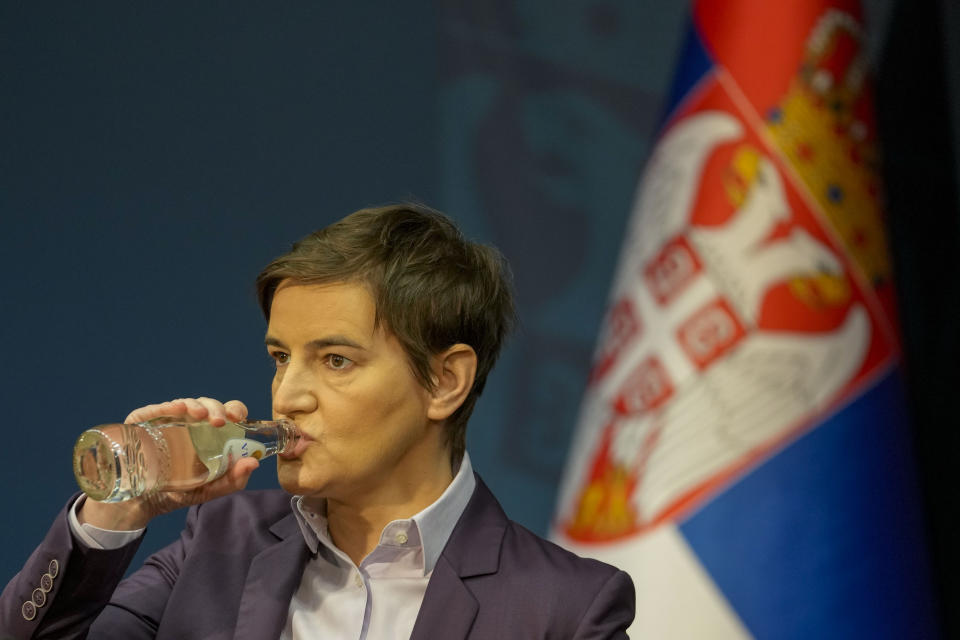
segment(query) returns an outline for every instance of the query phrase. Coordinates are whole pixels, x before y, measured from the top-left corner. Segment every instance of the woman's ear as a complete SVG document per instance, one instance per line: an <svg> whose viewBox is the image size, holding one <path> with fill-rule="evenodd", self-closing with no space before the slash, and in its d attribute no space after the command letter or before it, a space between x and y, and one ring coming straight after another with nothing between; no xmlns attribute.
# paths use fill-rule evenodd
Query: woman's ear
<svg viewBox="0 0 960 640"><path fill-rule="evenodd" d="M477 357L473 348L465 344L457 343L433 357L433 372L435 385L428 407L427 417L436 421L444 420L454 413L464 402L473 386L477 367Z"/></svg>

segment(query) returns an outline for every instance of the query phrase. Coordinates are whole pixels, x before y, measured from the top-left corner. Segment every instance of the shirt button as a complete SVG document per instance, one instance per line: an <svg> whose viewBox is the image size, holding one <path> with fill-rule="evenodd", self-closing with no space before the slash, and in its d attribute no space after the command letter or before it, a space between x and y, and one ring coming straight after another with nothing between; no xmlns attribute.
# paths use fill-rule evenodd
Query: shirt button
<svg viewBox="0 0 960 640"><path fill-rule="evenodd" d="M396 534L395 539L396 544L401 545L407 544L408 539L408 535L404 532L400 532Z"/></svg>
<svg viewBox="0 0 960 640"><path fill-rule="evenodd" d="M362 588L363 586L363 581L362 577L358 574L355 574L355 576L354 581L357 588Z"/></svg>

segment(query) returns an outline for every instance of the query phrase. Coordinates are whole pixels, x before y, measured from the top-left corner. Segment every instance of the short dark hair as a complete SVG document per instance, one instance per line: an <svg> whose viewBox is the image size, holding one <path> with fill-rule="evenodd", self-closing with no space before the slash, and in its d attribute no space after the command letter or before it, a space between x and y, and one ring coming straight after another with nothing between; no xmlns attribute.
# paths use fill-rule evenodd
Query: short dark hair
<svg viewBox="0 0 960 640"><path fill-rule="evenodd" d="M288 279L303 284L358 282L368 286L376 302L376 323L385 325L398 339L408 357L413 374L426 389L434 389L430 366L430 357L457 343L468 344L477 354L476 378L466 400L448 420L446 436L454 465L459 464L465 449L466 424L515 318L510 271L504 257L494 248L468 241L448 217L420 204L402 204L359 210L337 222L311 234L294 244L291 250L266 266L256 280L258 300L265 317L269 322L272 299L281 282Z"/></svg>

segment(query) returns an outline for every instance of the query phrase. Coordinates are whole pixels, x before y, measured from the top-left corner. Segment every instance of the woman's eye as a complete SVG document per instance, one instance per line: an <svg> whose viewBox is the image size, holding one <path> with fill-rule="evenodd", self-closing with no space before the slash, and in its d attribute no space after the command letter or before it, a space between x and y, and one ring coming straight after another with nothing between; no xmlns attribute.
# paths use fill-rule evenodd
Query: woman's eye
<svg viewBox="0 0 960 640"><path fill-rule="evenodd" d="M328 365L335 370L342 370L347 368L352 362L350 359L338 354L329 354L327 358Z"/></svg>

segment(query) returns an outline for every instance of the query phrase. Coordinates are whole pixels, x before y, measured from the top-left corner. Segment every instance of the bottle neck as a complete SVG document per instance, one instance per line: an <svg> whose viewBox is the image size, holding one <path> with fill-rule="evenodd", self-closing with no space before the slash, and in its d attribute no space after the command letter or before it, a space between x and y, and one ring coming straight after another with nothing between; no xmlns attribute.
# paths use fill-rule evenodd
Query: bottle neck
<svg viewBox="0 0 960 640"><path fill-rule="evenodd" d="M269 421L249 421L227 424L243 431L242 439L256 444L259 454L254 457L261 458L269 457L277 454L291 452L300 436L299 431L294 423L288 420L271 420Z"/></svg>

